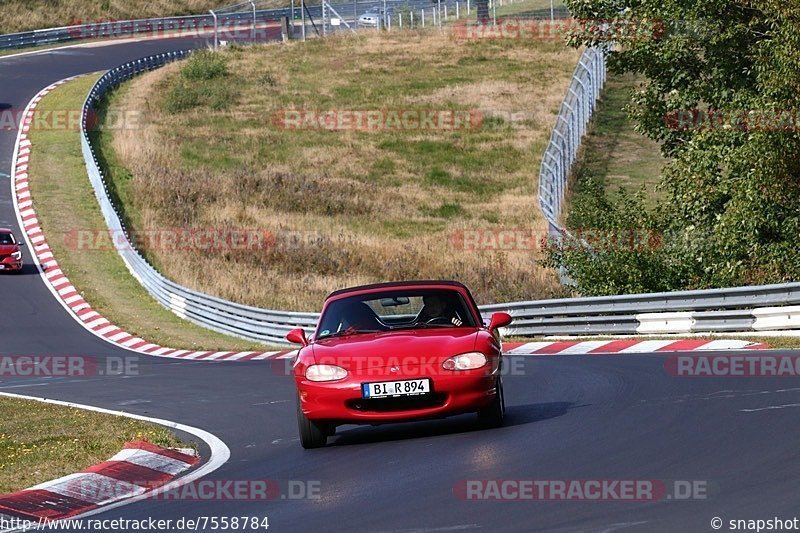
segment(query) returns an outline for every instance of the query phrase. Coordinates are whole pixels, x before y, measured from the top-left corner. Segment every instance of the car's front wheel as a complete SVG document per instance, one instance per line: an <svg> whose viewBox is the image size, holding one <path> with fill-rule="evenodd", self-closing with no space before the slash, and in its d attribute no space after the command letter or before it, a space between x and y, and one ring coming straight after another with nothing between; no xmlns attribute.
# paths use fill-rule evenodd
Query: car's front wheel
<svg viewBox="0 0 800 533"><path fill-rule="evenodd" d="M329 430L326 424L312 421L307 418L303 413L298 398L297 411L297 416L298 426L301 444L303 448L308 449L323 447L327 444L327 439L329 434Z"/></svg>
<svg viewBox="0 0 800 533"><path fill-rule="evenodd" d="M478 411L478 418L481 425L488 428L495 428L500 427L504 424L505 410L505 405L502 379L498 377L495 397L491 404L484 408Z"/></svg>

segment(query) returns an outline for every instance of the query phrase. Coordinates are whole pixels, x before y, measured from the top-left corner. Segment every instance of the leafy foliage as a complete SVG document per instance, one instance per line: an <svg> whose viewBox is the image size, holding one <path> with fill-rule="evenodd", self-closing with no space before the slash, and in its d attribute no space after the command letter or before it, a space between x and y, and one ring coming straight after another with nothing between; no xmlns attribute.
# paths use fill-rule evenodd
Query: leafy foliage
<svg viewBox="0 0 800 533"><path fill-rule="evenodd" d="M800 222L800 137L795 115L800 107L800 34L796 30L800 17L800 3L796 0L690 0L679 2L656 0L566 0L576 18L608 19L611 25L642 25L635 38L623 39L608 48L609 68L615 73L631 72L643 74L647 81L635 91L629 109L641 133L660 142L663 154L671 159L662 172L662 186L667 201L652 213L634 198L624 197L613 203L599 192L593 206L575 206L576 217L599 228L629 223L636 228L657 227L665 238L660 252L640 252L636 258L624 253L604 254L551 250L550 263L564 267L582 290L590 294L694 288L780 282L800 279L800 246L796 246ZM600 44L608 39L607 25L585 24L571 34L570 41L574 46ZM669 118L688 110L714 117L739 117L712 123L680 125ZM766 116L774 118L779 114L791 119L787 122L757 120Z"/></svg>

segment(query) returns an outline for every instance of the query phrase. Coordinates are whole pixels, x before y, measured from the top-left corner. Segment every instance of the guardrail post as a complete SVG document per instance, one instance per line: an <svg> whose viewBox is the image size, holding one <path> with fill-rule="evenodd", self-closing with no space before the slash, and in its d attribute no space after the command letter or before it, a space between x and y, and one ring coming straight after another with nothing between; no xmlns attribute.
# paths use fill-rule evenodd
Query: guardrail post
<svg viewBox="0 0 800 533"><path fill-rule="evenodd" d="M252 7L253 20L252 23L252 39L254 43L256 40L256 8L255 4L253 0L249 0Z"/></svg>
<svg viewBox="0 0 800 533"><path fill-rule="evenodd" d="M280 22L282 42L287 42L290 38L290 26L289 17L281 17Z"/></svg>
<svg viewBox="0 0 800 533"><path fill-rule="evenodd" d="M218 33L218 19L216 14L213 10L209 10L213 18L214 22L214 50L218 49L219 44Z"/></svg>

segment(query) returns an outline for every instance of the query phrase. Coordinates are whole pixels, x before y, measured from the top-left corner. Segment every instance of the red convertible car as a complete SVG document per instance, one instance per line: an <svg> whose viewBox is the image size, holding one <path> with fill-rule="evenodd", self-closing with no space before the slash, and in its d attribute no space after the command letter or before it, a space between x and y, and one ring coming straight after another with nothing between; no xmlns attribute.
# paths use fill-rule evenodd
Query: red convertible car
<svg viewBox="0 0 800 533"><path fill-rule="evenodd" d="M498 329L511 323L508 313L494 313L487 328L468 289L460 283L452 281L414 281L376 284L335 291L326 298L317 328L309 340L301 328L288 332L287 340L302 345L293 366L298 395L297 414L301 444L305 449L324 446L339 424L376 424L443 417L477 411L479 420L491 427L502 426L505 409L501 375L502 353Z"/></svg>
<svg viewBox="0 0 800 533"><path fill-rule="evenodd" d="M21 272L23 263L22 258L22 253L20 249L20 244L15 238L11 230L0 227L0 271L8 271Z"/></svg>

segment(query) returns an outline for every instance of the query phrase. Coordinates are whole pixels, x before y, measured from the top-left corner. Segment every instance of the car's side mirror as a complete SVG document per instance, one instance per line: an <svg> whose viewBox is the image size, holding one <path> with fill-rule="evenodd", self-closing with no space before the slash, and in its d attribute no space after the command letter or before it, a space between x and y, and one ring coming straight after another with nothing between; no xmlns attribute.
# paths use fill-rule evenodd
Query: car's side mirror
<svg viewBox="0 0 800 533"><path fill-rule="evenodd" d="M492 315L488 328L489 332L493 333L499 328L504 327L512 323L512 317L508 313L502 312L497 312Z"/></svg>
<svg viewBox="0 0 800 533"><path fill-rule="evenodd" d="M302 328L297 328L292 330L287 333L286 338L290 343L300 344L304 347L308 345L308 341L305 333Z"/></svg>
<svg viewBox="0 0 800 533"><path fill-rule="evenodd" d="M19 246L25 246L25 241L17 241L17 243L15 243Z"/></svg>

